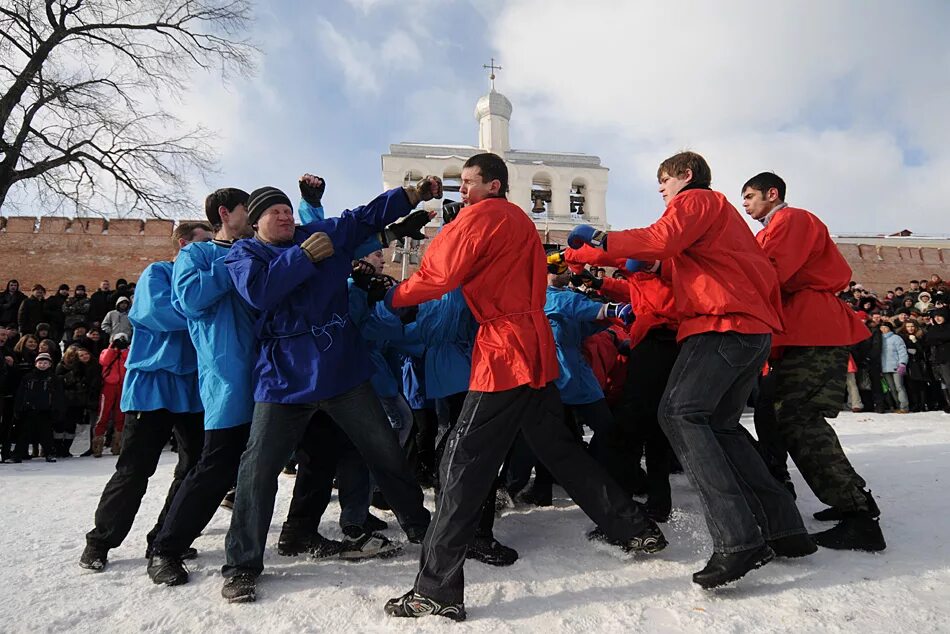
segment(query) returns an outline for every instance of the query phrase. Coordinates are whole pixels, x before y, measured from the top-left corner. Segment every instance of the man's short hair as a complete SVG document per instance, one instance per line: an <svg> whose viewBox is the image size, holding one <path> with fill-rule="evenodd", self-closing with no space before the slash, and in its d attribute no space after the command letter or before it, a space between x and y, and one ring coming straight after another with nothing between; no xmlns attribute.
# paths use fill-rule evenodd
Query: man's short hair
<svg viewBox="0 0 950 634"><path fill-rule="evenodd" d="M238 205L246 205L249 199L249 194L241 189L233 188L221 188L208 195L205 200L205 208L206 216L209 222L215 230L219 229L222 224L219 212L219 207L224 206L229 212L234 210Z"/></svg>
<svg viewBox="0 0 950 634"><path fill-rule="evenodd" d="M194 239L194 234L199 228L211 233L212 229L207 223L199 222L182 222L173 230L173 239L177 246L179 239L183 239L190 242Z"/></svg>
<svg viewBox="0 0 950 634"><path fill-rule="evenodd" d="M684 175L687 169L692 170L692 177L690 184L701 187L709 187L711 183L711 170L705 159L696 152L687 151L679 153L668 158L661 163L657 171L658 182L664 173L676 177Z"/></svg>
<svg viewBox="0 0 950 634"><path fill-rule="evenodd" d="M919 281L917 280L910 280L910 284L919 284Z"/></svg>
<svg viewBox="0 0 950 634"><path fill-rule="evenodd" d="M509 176L507 167L503 159L498 155L491 153L482 153L471 156L464 164L462 169L467 168L475 167L479 168L484 183L489 183L493 180L499 180L501 184L499 191L499 197L505 197L509 190Z"/></svg>
<svg viewBox="0 0 950 634"><path fill-rule="evenodd" d="M767 193L769 189L773 188L777 189L780 201L784 201L786 190L786 185L783 179L773 172L762 172L751 178L742 186L742 192L749 188L762 192L763 195Z"/></svg>

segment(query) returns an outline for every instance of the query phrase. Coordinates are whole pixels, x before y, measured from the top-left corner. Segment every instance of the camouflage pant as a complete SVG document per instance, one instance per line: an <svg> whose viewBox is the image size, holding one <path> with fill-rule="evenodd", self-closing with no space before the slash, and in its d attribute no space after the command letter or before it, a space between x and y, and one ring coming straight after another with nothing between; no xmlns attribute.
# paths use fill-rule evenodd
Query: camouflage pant
<svg viewBox="0 0 950 634"><path fill-rule="evenodd" d="M834 430L826 419L836 417L845 401L848 349L843 347L789 347L775 369L776 391L776 413L779 433L798 469L818 499L826 504L845 510L869 510L864 491L866 483L855 471L845 454Z"/></svg>

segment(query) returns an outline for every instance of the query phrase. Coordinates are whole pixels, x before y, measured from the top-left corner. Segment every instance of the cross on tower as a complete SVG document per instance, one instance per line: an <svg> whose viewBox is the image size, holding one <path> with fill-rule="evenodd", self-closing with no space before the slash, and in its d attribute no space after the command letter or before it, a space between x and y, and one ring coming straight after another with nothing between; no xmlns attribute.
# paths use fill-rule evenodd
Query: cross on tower
<svg viewBox="0 0 950 634"><path fill-rule="evenodd" d="M502 70L502 66L496 66L494 63L494 59L492 56L490 65L483 65L483 69L490 69L491 90L495 90L494 81L496 77L495 72L497 70Z"/></svg>

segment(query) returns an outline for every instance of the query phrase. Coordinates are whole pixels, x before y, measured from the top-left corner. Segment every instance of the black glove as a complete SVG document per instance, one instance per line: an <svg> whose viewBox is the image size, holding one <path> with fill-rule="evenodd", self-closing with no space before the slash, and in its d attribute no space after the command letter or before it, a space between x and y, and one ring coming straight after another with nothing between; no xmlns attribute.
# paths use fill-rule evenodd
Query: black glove
<svg viewBox="0 0 950 634"><path fill-rule="evenodd" d="M426 238L425 234L420 231L430 221L429 214L426 210L422 209L413 212L400 220L389 225L384 232L386 240L383 245L387 245L394 240L401 240L407 237L412 239L421 240Z"/></svg>
<svg viewBox="0 0 950 634"><path fill-rule="evenodd" d="M579 287L582 285L586 285L598 291L603 286L603 280L596 277L588 270L584 269L580 274L571 274L571 282L575 287Z"/></svg>
<svg viewBox="0 0 950 634"><path fill-rule="evenodd" d="M390 288L396 285L397 281L391 276L380 274L375 274L369 277L366 288L368 305L373 306L378 302L383 300Z"/></svg>
<svg viewBox="0 0 950 634"><path fill-rule="evenodd" d="M446 199L443 201L442 214L443 226L453 221L464 206L464 203Z"/></svg>
<svg viewBox="0 0 950 634"><path fill-rule="evenodd" d="M318 207L322 206L322 197L325 191L326 185L325 181L319 177L314 177L317 183L309 182L313 179L306 178L313 175L307 174L299 179L299 187L302 198L309 204L314 207Z"/></svg>
<svg viewBox="0 0 950 634"><path fill-rule="evenodd" d="M376 275L374 266L362 260L355 260L352 264L351 276L355 285L365 291L368 291L370 281L374 275Z"/></svg>

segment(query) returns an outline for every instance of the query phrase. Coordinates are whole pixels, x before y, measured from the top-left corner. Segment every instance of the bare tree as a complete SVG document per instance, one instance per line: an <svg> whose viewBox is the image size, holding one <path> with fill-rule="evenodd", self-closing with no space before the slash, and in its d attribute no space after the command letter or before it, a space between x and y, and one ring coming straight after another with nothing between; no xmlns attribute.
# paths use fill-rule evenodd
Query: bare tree
<svg viewBox="0 0 950 634"><path fill-rule="evenodd" d="M13 190L41 205L46 213L69 207L78 212L103 213L107 205L120 215L142 211L161 217L170 209L187 204L188 181L195 174L204 175L214 167L215 157L209 147L210 133L202 127L187 127L169 111L167 100L185 90L190 74L209 70L226 76L251 72L255 50L244 38L250 22L250 0L1 0L0 13L0 210Z"/></svg>

